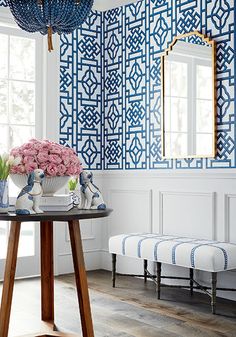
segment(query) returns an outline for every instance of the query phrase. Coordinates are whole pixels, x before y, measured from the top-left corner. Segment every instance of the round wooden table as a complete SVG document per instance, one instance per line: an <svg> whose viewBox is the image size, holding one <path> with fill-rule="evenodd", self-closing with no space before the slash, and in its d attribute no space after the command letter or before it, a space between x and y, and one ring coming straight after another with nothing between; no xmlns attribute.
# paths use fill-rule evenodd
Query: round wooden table
<svg viewBox="0 0 236 337"><path fill-rule="evenodd" d="M12 213L4 214L0 214L0 221L11 221L10 233L8 242L8 246L5 269L0 312L0 337L8 337L9 324L16 266L21 223L24 222L40 222L41 269L41 317L43 325L41 332L29 335L28 337L38 336L39 337L47 337L51 336L60 337L70 337L73 335L57 332L55 331L54 318L54 279L53 256L53 221L60 222L68 222L72 252L75 275L77 292L79 304L83 337L94 337L86 273L83 252L79 220L106 217L111 213L112 209L100 210L79 210L75 208L67 212L46 212L42 214L28 215L23 215L19 216Z"/></svg>

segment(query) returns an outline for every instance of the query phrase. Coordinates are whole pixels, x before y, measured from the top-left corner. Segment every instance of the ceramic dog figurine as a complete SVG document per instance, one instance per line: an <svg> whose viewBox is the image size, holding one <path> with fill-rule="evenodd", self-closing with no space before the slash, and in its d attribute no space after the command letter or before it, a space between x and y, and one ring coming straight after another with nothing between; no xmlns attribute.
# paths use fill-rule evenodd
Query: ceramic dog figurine
<svg viewBox="0 0 236 337"><path fill-rule="evenodd" d="M93 176L92 172L84 170L80 173L80 203L78 206L79 209L98 209L103 210L101 209L106 209L106 206L104 202L103 198L99 189L94 185L93 180Z"/></svg>
<svg viewBox="0 0 236 337"><path fill-rule="evenodd" d="M15 206L17 215L33 214L38 213L43 213L43 212L39 207L40 203L40 199L43 193L42 186L42 181L44 177L44 171L40 169L36 169L28 175L28 183L21 191L17 198L16 204Z"/></svg>

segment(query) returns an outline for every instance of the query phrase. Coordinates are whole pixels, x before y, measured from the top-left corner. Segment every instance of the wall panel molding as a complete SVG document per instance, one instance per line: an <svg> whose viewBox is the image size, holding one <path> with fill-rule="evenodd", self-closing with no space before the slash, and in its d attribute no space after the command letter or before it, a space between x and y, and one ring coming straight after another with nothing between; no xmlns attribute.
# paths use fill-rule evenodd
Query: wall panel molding
<svg viewBox="0 0 236 337"><path fill-rule="evenodd" d="M231 229L231 218L235 219L235 214L230 214L235 211L234 210L235 208L230 205L231 201L234 201L236 207L236 194L232 193L225 193L224 196L224 219L225 241L228 242L235 242L236 234L234 235L235 237L234 239L231 238L231 230L235 229L235 224L233 224L233 226L234 228Z"/></svg>
<svg viewBox="0 0 236 337"><path fill-rule="evenodd" d="M200 221L199 226L203 226L206 232L207 230L207 226L210 235L209 239L215 240L217 231L216 226L216 192L204 192L182 191L169 191L159 191L159 204L160 202L159 211L159 222L160 233L166 234L164 226L165 226L164 221L165 214L164 203L165 197L171 196L176 197L175 204L183 198L183 208L184 212L178 218L178 213L182 211L179 207L175 215L172 217L176 219L176 222L173 222L173 227L177 226L182 216L182 221L184 221L186 216L189 222L191 222L191 212L192 214L195 208L197 211L196 216L200 216L199 212L204 210L199 208L197 203L205 205L203 219L199 220ZM186 200L190 200L191 198L193 199L188 209L185 204ZM171 209L171 203L167 210L168 213L176 210ZM203 221L205 216L207 218L205 223L200 223ZM194 226L190 224L190 225L194 234ZM204 203L199 200L205 198ZM182 235L185 235L183 231ZM198 235L197 237L202 237Z"/></svg>
<svg viewBox="0 0 236 337"><path fill-rule="evenodd" d="M101 252L101 249L97 249L99 248L95 249L86 249L82 251L85 253L90 253ZM59 256L71 256L72 254L71 250L70 252L63 252L59 253Z"/></svg>
<svg viewBox="0 0 236 337"><path fill-rule="evenodd" d="M143 231L148 231L153 232L153 195L151 189L118 189L120 188L114 189L115 188L110 189L108 188L107 194L109 195L108 206L114 209L114 210L110 217L108 217L108 233L112 233L112 227L111 223L115 216L117 207L119 207L120 201L118 200L122 200L126 206L123 214L119 214L125 216L121 221L125 222L127 220L124 218L129 216L129 209L135 213L140 212L139 215L141 219L137 218L136 220L140 227L140 229L143 225ZM132 226L135 233L135 226ZM143 224L140 222L143 218ZM119 210L122 212L122 209ZM118 229L119 232L119 226Z"/></svg>
<svg viewBox="0 0 236 337"><path fill-rule="evenodd" d="M86 220L86 223L85 223L82 221L80 221L81 236L83 241L90 240L94 240L96 239L93 233L93 221L91 220ZM70 242L70 240L69 229L67 225L65 228L65 242ZM89 233L84 234L83 231L84 224L87 228L89 225ZM87 229L86 227L86 232L88 232Z"/></svg>

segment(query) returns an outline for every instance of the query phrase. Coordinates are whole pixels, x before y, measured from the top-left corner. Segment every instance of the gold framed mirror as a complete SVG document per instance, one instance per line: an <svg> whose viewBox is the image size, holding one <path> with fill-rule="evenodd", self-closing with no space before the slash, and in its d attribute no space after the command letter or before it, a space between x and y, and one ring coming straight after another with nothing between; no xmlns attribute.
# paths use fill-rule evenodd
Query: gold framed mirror
<svg viewBox="0 0 236 337"><path fill-rule="evenodd" d="M216 153L216 42L197 31L175 37L169 47L161 57L162 108L162 157L167 159L176 158L210 158L215 157Z"/></svg>

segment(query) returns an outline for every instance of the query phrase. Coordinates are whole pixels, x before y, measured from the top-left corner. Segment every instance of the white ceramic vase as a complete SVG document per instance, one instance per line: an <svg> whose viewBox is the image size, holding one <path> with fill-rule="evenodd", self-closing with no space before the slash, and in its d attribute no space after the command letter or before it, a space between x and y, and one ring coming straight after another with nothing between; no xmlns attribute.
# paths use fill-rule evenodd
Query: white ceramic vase
<svg viewBox="0 0 236 337"><path fill-rule="evenodd" d="M57 176L53 177L45 177L43 180L42 186L43 190L43 195L46 196L50 196L54 195L57 191L64 187L68 182L70 178L70 176ZM15 185L21 189L25 186L27 185L27 180L28 178L26 174L21 175L19 174L10 174L10 176Z"/></svg>

